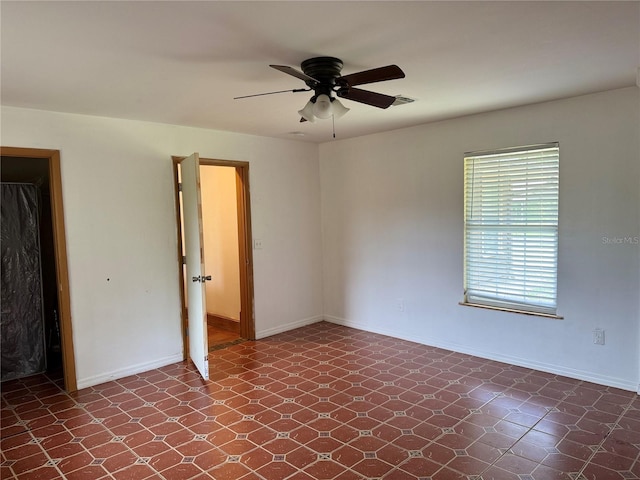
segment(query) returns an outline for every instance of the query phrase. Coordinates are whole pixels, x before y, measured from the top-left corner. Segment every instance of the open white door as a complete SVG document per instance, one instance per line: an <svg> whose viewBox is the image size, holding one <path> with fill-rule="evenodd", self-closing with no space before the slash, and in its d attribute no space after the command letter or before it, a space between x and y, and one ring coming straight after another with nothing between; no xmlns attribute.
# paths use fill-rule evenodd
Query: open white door
<svg viewBox="0 0 640 480"><path fill-rule="evenodd" d="M180 162L181 169L184 240L186 259L186 275L187 293L189 353L190 357L205 380L209 380L208 351L207 318L205 287L206 275L204 269L203 237L199 155L195 153Z"/></svg>

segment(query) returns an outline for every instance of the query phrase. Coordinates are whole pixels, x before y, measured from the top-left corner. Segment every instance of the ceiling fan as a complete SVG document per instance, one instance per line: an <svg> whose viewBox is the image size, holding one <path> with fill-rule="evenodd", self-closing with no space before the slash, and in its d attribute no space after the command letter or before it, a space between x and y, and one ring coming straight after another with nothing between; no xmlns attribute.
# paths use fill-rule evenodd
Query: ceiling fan
<svg viewBox="0 0 640 480"><path fill-rule="evenodd" d="M275 69L304 81L308 88L303 88L236 97L236 99L279 93L311 91L315 93L302 110L298 112L301 116L301 122L308 121L313 122L317 119L338 118L350 110L345 107L338 101L338 97L381 108L386 109L396 101L396 97L354 87L360 85L396 79L404 78L406 74L395 64L342 76L343 61L334 57L314 57L301 62L301 71L293 67L280 65L269 65Z"/></svg>

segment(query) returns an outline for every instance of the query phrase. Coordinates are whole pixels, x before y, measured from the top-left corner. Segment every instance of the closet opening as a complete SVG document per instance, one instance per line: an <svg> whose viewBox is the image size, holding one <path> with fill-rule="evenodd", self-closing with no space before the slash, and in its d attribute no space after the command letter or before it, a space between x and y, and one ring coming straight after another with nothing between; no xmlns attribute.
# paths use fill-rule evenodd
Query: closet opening
<svg viewBox="0 0 640 480"><path fill-rule="evenodd" d="M62 382L67 391L77 391L71 326L64 221L61 188L59 152L55 150L1 147L0 171L2 192L0 206L2 213L2 240L1 244L2 284L1 381L7 381L45 372L54 380Z"/></svg>

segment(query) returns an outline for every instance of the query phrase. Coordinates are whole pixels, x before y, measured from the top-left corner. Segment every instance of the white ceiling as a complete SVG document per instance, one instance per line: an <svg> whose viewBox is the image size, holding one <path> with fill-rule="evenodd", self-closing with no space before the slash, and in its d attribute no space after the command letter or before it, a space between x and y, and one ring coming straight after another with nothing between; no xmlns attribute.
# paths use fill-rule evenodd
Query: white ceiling
<svg viewBox="0 0 640 480"><path fill-rule="evenodd" d="M304 82L268 67L269 63L299 67L301 61L314 56L336 56L344 61L343 75L395 63L405 71L406 78L361 87L379 92L416 98L416 102L383 110L346 100L341 102L352 110L335 123L337 138L346 138L475 113L634 85L640 60L640 2L530 2L324 1L246 2L188 1L142 2L114 1L54 2L1 1L1 100L4 105L150 121L317 142L331 141L331 120L300 124L298 113L312 93L288 93L235 100L235 96L305 87Z"/></svg>

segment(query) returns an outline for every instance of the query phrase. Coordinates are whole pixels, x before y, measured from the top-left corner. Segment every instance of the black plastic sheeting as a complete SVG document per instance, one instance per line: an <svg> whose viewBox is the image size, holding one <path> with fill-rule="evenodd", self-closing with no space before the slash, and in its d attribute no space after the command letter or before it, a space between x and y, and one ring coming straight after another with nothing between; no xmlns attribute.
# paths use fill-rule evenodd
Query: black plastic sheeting
<svg viewBox="0 0 640 480"><path fill-rule="evenodd" d="M1 346L1 381L18 378L46 371L46 358L44 344L44 330L42 284L38 216L38 189L35 185L25 184L2 183L0 203L1 217L0 227L1 281Z"/></svg>

